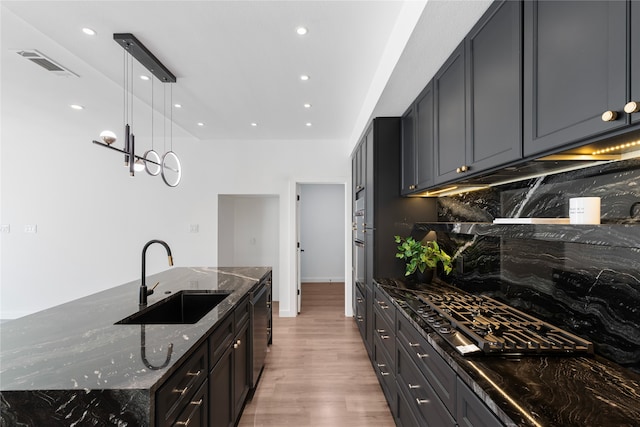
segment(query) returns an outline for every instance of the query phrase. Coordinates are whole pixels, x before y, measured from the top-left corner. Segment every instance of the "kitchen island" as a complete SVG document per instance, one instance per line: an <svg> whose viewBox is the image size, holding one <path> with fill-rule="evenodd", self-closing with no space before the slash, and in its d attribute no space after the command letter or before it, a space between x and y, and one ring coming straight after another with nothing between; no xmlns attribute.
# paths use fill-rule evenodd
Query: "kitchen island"
<svg viewBox="0 0 640 427"><path fill-rule="evenodd" d="M139 311L138 300L140 281L135 281L2 324L0 356L0 394L3 426L76 426L85 425L108 426L160 425L176 422L179 413L167 420L160 420L161 407L156 407L157 395L184 369L188 383L178 384L177 397L184 396L193 400L198 387L204 390L213 377L206 378L208 370L231 353L216 347L217 339L226 346L233 339L235 347L248 345L248 294L271 275L271 269L267 267L190 268L183 267L148 276L147 283L160 283L148 300L149 306L180 291L225 291L231 294L194 324L114 324ZM234 335L234 324L244 331L244 342L236 343ZM229 329L230 339L220 331L223 327ZM241 304L245 313L236 313ZM172 406L166 412L176 412Z"/></svg>
<svg viewBox="0 0 640 427"><path fill-rule="evenodd" d="M640 375L596 355L468 355L464 356L434 330L429 322L408 307L416 305L415 291L430 290L430 285L412 285L402 280L377 278L375 288L379 296L376 300L387 312L396 311L396 346L398 379L397 384L397 396L407 395L405 407L401 397L396 400L400 421L418 398L418 411L427 404L423 396L409 396L420 392L419 373L412 376L403 373L403 366L411 365L410 358L417 354L416 365L426 373L426 380L435 390L429 398L430 418L434 415L434 408L442 408L444 425L456 425L477 426L520 426L543 427L598 426L635 427L640 426ZM411 421L401 425L412 425Z"/></svg>

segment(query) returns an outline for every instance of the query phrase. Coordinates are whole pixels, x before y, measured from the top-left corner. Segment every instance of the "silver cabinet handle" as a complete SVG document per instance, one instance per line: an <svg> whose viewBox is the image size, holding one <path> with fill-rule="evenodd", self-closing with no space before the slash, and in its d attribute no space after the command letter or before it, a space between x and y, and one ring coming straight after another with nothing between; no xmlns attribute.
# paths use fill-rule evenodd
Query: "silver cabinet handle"
<svg viewBox="0 0 640 427"><path fill-rule="evenodd" d="M429 403L429 400L428 399L424 399L416 398L416 401L418 405L421 405Z"/></svg>
<svg viewBox="0 0 640 427"><path fill-rule="evenodd" d="M381 363L377 363L377 365L379 368L386 367L386 364L382 363L381 365Z"/></svg>
<svg viewBox="0 0 640 427"><path fill-rule="evenodd" d="M418 389L422 387L420 385L408 384L408 388L411 389Z"/></svg>
<svg viewBox="0 0 640 427"><path fill-rule="evenodd" d="M383 376L387 376L390 374L387 372L380 371L380 374Z"/></svg>
<svg viewBox="0 0 640 427"><path fill-rule="evenodd" d="M409 342L409 346L412 347L419 347L420 345L419 343L415 343Z"/></svg>
<svg viewBox="0 0 640 427"><path fill-rule="evenodd" d="M388 335L380 335L381 339L384 339L385 340L390 338L390 336Z"/></svg>
<svg viewBox="0 0 640 427"><path fill-rule="evenodd" d="M357 321L360 322L364 322L364 320L362 316L360 315L358 316L357 317Z"/></svg>
<svg viewBox="0 0 640 427"><path fill-rule="evenodd" d="M200 375L201 374L201 370L198 370L198 371L194 373L195 372L189 372L185 375L190 376L196 376L196 377Z"/></svg>
<svg viewBox="0 0 640 427"><path fill-rule="evenodd" d="M376 332L379 333L384 333L387 332L383 329L376 329Z"/></svg>
<svg viewBox="0 0 640 427"><path fill-rule="evenodd" d="M427 358L430 356L427 354L416 353L416 354L420 359Z"/></svg>
<svg viewBox="0 0 640 427"><path fill-rule="evenodd" d="M198 406L202 405L203 401L202 397L201 399L197 400L199 401L194 401L190 402L191 405Z"/></svg>

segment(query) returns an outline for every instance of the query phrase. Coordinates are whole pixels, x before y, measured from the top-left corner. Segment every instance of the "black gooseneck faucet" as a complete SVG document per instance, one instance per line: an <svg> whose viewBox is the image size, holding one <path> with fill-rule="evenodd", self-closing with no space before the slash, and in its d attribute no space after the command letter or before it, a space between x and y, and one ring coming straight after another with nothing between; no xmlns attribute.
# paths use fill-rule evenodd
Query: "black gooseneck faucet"
<svg viewBox="0 0 640 427"><path fill-rule="evenodd" d="M154 239L147 242L143 248L142 253L141 283L140 289L139 304L140 307L143 307L147 305L147 297L152 294L153 294L155 287L149 290L147 289L146 282L146 252L148 247L155 243L160 244L164 246L167 252L169 265L173 267L173 262L171 250L167 243L161 240Z"/></svg>

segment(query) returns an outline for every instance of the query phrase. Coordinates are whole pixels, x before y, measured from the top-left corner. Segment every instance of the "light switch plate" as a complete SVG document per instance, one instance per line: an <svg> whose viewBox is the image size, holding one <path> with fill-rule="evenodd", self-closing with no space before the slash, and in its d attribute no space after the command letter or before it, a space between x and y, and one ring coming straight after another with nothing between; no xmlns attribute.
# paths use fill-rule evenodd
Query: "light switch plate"
<svg viewBox="0 0 640 427"><path fill-rule="evenodd" d="M190 225L189 229L190 233L198 233L199 231L199 224L190 224Z"/></svg>
<svg viewBox="0 0 640 427"><path fill-rule="evenodd" d="M27 233L37 233L37 225L35 224L31 224L29 225L25 225L24 228L24 232Z"/></svg>

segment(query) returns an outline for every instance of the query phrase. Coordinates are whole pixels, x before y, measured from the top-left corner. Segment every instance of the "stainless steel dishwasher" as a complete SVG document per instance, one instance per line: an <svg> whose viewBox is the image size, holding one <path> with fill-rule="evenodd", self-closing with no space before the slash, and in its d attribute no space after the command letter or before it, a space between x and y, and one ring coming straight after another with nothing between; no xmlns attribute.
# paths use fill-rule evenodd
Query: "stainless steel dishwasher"
<svg viewBox="0 0 640 427"><path fill-rule="evenodd" d="M270 311L270 288L271 284L270 280L263 280L251 294L251 317L252 353L253 367L251 375L251 382L252 388L256 387L259 378L265 362L266 355L268 351L270 321L269 317Z"/></svg>

